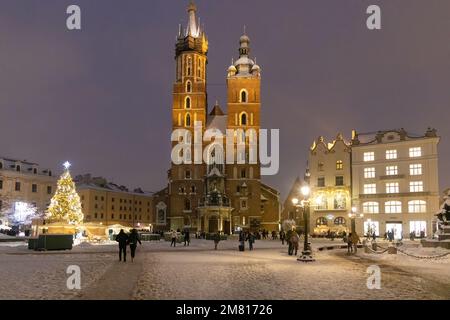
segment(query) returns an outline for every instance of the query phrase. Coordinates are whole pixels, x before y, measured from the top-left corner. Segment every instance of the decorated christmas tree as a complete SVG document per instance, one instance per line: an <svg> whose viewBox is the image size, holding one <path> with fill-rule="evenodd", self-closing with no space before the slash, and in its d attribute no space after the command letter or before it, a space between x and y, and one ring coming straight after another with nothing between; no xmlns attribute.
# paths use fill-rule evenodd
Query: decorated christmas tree
<svg viewBox="0 0 450 320"><path fill-rule="evenodd" d="M65 169L57 183L57 188L55 193L51 200L51 202L47 214L48 219L56 221L63 221L72 224L80 224L83 220L83 216L80 198L76 191L75 184L73 181L69 171L70 163L68 162L64 163Z"/></svg>

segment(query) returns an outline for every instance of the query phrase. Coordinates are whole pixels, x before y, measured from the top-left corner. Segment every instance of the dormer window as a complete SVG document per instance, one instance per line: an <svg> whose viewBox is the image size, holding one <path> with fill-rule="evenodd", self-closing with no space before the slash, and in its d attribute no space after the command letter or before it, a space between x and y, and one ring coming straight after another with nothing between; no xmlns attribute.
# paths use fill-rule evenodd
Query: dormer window
<svg viewBox="0 0 450 320"><path fill-rule="evenodd" d="M21 169L20 165L16 165L16 171L19 172L21 171Z"/></svg>
<svg viewBox="0 0 450 320"><path fill-rule="evenodd" d="M35 168L33 168L33 174L37 174L37 169Z"/></svg>

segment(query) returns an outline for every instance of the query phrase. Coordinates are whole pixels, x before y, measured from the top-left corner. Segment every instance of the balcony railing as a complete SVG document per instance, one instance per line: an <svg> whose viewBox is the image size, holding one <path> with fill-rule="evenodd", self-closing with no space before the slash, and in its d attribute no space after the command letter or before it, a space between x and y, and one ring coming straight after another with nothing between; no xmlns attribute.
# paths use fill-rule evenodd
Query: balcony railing
<svg viewBox="0 0 450 320"><path fill-rule="evenodd" d="M200 202L200 207L214 206L229 207L230 207L230 202L228 198L220 197L204 197Z"/></svg>

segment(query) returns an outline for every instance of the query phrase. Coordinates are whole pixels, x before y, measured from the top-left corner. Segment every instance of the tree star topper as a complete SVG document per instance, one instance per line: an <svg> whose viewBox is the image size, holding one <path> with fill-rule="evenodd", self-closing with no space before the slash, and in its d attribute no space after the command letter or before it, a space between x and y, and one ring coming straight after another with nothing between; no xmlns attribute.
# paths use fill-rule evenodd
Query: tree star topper
<svg viewBox="0 0 450 320"><path fill-rule="evenodd" d="M68 170L70 168L71 164L70 162L66 161L63 165L66 170Z"/></svg>

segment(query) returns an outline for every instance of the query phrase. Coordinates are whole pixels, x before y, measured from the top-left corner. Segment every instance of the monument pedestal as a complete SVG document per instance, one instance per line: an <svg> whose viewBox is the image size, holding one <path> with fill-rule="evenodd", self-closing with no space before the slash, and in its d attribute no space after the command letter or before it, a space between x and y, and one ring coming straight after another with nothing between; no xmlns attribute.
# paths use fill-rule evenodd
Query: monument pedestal
<svg viewBox="0 0 450 320"><path fill-rule="evenodd" d="M443 226L441 232L438 236L439 241L450 240L450 225L445 225L447 226Z"/></svg>

